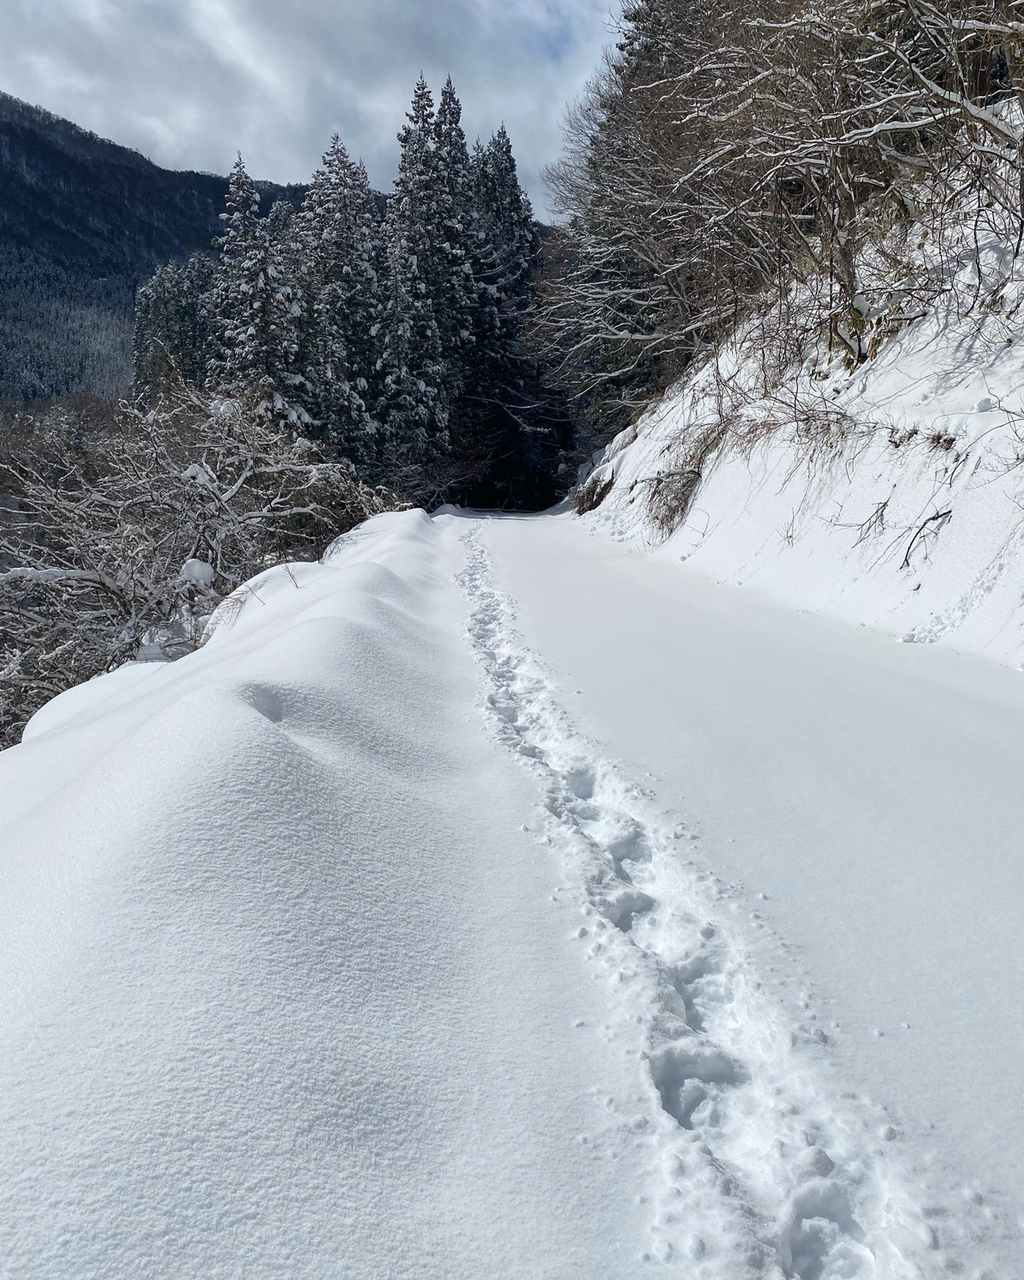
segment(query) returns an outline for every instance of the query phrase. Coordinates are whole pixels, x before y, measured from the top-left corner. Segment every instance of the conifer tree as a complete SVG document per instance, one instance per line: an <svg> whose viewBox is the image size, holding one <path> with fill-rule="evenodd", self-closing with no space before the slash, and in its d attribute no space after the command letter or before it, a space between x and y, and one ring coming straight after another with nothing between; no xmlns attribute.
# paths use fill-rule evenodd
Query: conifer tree
<svg viewBox="0 0 1024 1280"><path fill-rule="evenodd" d="M300 215L299 241L303 256L303 276L311 303L307 318L306 350L310 379L315 390L315 414L325 435L358 465L371 459L377 430L368 408L377 401L378 326L382 304L379 268L381 227L376 202L364 167L353 162L336 134L319 170L314 175Z"/></svg>
<svg viewBox="0 0 1024 1280"><path fill-rule="evenodd" d="M213 390L233 396L257 391L259 415L293 431L304 431L312 422L305 403L311 388L300 366L300 327L303 311L301 291L290 270L289 233L290 213L286 207L275 208L270 219L260 218L258 193L239 156L230 178L224 218L224 235L216 242L221 251L211 302L214 348L208 381Z"/></svg>
<svg viewBox="0 0 1024 1280"><path fill-rule="evenodd" d="M534 420L539 391L535 366L525 357L525 313L531 299L538 241L529 200L521 189L508 135L503 126L487 145L476 144L471 165L474 205L473 258L476 295L474 356L465 390L465 409L460 425L458 449L472 484L482 485L481 493L515 489L523 474L548 465L542 455L549 451L546 428Z"/></svg>
<svg viewBox="0 0 1024 1280"><path fill-rule="evenodd" d="M425 464L447 450L450 403L447 395L441 336L435 309L436 229L439 223L440 203L433 100L424 78L419 78L407 122L400 133L401 158L394 194L390 199L384 228L389 280L381 321L382 347L379 368L382 386L376 413L383 429L385 454L402 460L402 464Z"/></svg>
<svg viewBox="0 0 1024 1280"><path fill-rule="evenodd" d="M138 290L136 302L135 349L135 382L140 391L155 391L179 377L195 388L205 381L210 345L208 299L214 268L213 260L207 254L193 253L185 264L170 263L160 268Z"/></svg>
<svg viewBox="0 0 1024 1280"><path fill-rule="evenodd" d="M184 270L184 306L183 325L184 329L182 362L183 376L189 384L199 388L205 383L211 352L212 335L211 324L211 293L215 277L215 261L210 253L195 251L187 259Z"/></svg>
<svg viewBox="0 0 1024 1280"><path fill-rule="evenodd" d="M155 389L167 383L174 374L181 355L179 312L183 284L181 267L174 262L160 267L138 290L136 297L134 346L136 383L140 388Z"/></svg>
<svg viewBox="0 0 1024 1280"><path fill-rule="evenodd" d="M498 255L500 274L498 285L504 302L514 310L524 310L531 296L531 281L539 244L530 201L519 184L516 164L507 130L503 124L487 145L476 152L474 169L476 203L483 223Z"/></svg>
<svg viewBox="0 0 1024 1280"><path fill-rule="evenodd" d="M474 313L478 302L473 259L475 196L470 158L461 121L462 110L450 76L442 92L436 118L436 164L438 187L438 224L434 239L435 255L432 285L443 361L445 365L445 389L450 403L455 406L464 390L466 366L471 359L476 319Z"/></svg>

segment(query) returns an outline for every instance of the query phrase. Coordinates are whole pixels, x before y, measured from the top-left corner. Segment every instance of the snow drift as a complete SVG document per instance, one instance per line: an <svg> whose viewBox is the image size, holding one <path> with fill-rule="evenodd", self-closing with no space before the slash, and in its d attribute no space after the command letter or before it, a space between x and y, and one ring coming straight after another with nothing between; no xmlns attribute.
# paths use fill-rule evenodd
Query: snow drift
<svg viewBox="0 0 1024 1280"><path fill-rule="evenodd" d="M221 608L207 647L171 666L133 667L63 694L34 721L25 743L0 756L0 971L2 979L0 1273L9 1276L429 1276L594 1274L600 1259L618 1272L638 1251L577 1137L597 1104L586 1093L609 1055L585 1032L562 1044L570 1009L588 1009L566 986L563 929L537 912L547 884L521 820L526 782L476 725L477 685L452 575L459 562L422 512L381 517L340 540L323 562L270 570ZM585 1229L578 1224L579 1198L591 1206Z"/></svg>

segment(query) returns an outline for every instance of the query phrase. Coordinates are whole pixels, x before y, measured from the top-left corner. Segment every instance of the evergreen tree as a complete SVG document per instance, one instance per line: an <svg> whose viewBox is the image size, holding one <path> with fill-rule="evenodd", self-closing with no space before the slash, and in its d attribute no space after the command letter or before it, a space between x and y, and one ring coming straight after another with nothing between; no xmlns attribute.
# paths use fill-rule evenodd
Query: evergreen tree
<svg viewBox="0 0 1024 1280"><path fill-rule="evenodd" d="M474 310L474 352L465 387L464 409L455 446L468 482L468 500L492 502L523 488L547 495L551 482L540 473L554 471L556 453L550 432L537 411L543 400L536 367L525 352L525 317L533 292L533 278L539 246L529 200L520 187L509 136L503 126L487 145L476 144L471 165L474 206L472 255L476 302Z"/></svg>
<svg viewBox="0 0 1024 1280"><path fill-rule="evenodd" d="M300 328L303 312L302 293L290 270L290 209L276 206L268 220L260 218L258 194L239 156L230 178L224 218L225 229L217 244L221 251L212 296L213 353L208 381L213 391L236 396L256 390L261 417L294 431L304 431L312 422L305 403L311 389L300 365Z"/></svg>
<svg viewBox="0 0 1024 1280"><path fill-rule="evenodd" d="M673 28L678 22L678 15L662 0L630 0L623 8L620 20L620 38L616 46L619 56L616 65L616 71L623 81L638 86L655 82L668 68L668 56L673 46ZM691 12L691 22L696 23L696 14Z"/></svg>
<svg viewBox="0 0 1024 1280"><path fill-rule="evenodd" d="M309 376L315 390L315 414L325 435L358 465L372 458L377 428L367 408L378 399L376 369L379 356L378 330L382 303L379 267L381 227L376 202L364 166L354 164L336 134L319 170L314 175L299 218L304 278L311 303L306 324L305 350Z"/></svg>
<svg viewBox="0 0 1024 1280"><path fill-rule="evenodd" d="M136 386L142 389L154 390L168 382L175 373L180 356L179 323L179 308L182 291L182 270L177 263L169 263L157 269L152 277L139 287L136 298L134 348Z"/></svg>
<svg viewBox="0 0 1024 1280"><path fill-rule="evenodd" d="M480 218L497 254L499 273L498 285L504 310L523 311L530 301L532 279L539 243L530 201L520 186L509 136L503 124L485 147L477 149L474 165L475 196Z"/></svg>
<svg viewBox="0 0 1024 1280"><path fill-rule="evenodd" d="M383 326L384 340L379 372L381 391L377 407L382 436L379 454L380 464L393 479L400 475L406 488L418 484L412 473L425 467L447 444L447 410L438 387L442 371L437 327L416 290L415 274L409 270L408 249L389 217L385 225L389 256Z"/></svg>
<svg viewBox="0 0 1024 1280"><path fill-rule="evenodd" d="M214 263L208 255L195 253L184 264L170 263L160 268L138 290L136 302L135 351L135 383L140 392L155 391L179 377L191 386L201 386L205 381L210 345L208 296L213 277Z"/></svg>
<svg viewBox="0 0 1024 1280"><path fill-rule="evenodd" d="M269 416L293 429L306 430L315 423L309 410L315 394L309 378L302 340L308 306L302 283L302 253L295 234L296 213L291 203L279 200L275 202L262 226L265 230L267 275L270 283L267 339L266 344L266 378L267 394L264 398Z"/></svg>
<svg viewBox="0 0 1024 1280"><path fill-rule="evenodd" d="M475 313L478 301L474 269L475 196L470 158L461 121L462 109L449 76L440 99L436 122L436 164L438 187L437 209L438 223L433 243L435 251L432 285L443 361L445 366L445 390L451 405L456 405L464 389L467 362L471 361L477 323Z"/></svg>
<svg viewBox="0 0 1024 1280"><path fill-rule="evenodd" d="M389 280L382 320L382 349L379 366L382 385L376 413L383 430L385 456L400 459L403 465L426 464L447 450L450 407L441 335L434 303L436 284L436 232L441 216L433 100L422 76L414 93L412 109L399 136L401 159L394 193L389 202L384 231Z"/></svg>
<svg viewBox="0 0 1024 1280"><path fill-rule="evenodd" d="M184 273L183 353L182 357L183 375L189 384L199 387L205 383L211 352L212 337L211 320L211 298L215 275L215 261L209 252L192 252L186 262Z"/></svg>

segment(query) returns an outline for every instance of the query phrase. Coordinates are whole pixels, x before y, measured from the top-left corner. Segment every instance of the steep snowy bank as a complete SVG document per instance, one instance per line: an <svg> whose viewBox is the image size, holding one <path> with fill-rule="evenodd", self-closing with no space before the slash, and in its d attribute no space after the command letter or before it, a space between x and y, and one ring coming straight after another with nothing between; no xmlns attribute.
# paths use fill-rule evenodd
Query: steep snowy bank
<svg viewBox="0 0 1024 1280"><path fill-rule="evenodd" d="M1024 350L1004 312L1011 305L1008 288L989 305L965 315L977 256L969 253L950 296L932 311L886 338L878 355L851 374L814 357L767 386L755 330L728 345L694 377L675 389L612 444L590 479L595 490L615 482L590 520L619 538L681 558L723 583L752 584L791 604L884 629L908 641L951 645L1016 665L1024 661L1024 578L1019 568L1024 542Z"/></svg>

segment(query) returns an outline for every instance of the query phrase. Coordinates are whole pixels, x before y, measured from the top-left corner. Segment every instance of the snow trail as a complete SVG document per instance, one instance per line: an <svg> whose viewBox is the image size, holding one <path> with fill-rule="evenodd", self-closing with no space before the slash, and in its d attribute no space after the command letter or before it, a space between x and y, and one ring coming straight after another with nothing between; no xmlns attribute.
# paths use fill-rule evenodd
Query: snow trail
<svg viewBox="0 0 1024 1280"><path fill-rule="evenodd" d="M1023 694L980 663L924 679L942 655L838 630L697 582L689 570L628 554L558 517L382 516L332 546L322 562L267 570L224 610L203 649L163 669L128 668L64 694L36 717L25 742L0 757L0 1147L0 1274L31 1280L239 1275L468 1280L633 1280L646 1273L701 1280L1015 1280L1020 1274L1017 1078ZM696 826L674 816L682 797L700 820L700 862ZM737 882L771 890L767 907Z"/></svg>
<svg viewBox="0 0 1024 1280"><path fill-rule="evenodd" d="M470 606L468 637L487 678L486 710L497 737L537 775L543 789L543 818L536 834L563 857L567 883L556 896L576 901L581 919L577 935L588 959L612 989L613 1018L605 1032L637 1057L640 1108L626 1120L648 1157L651 1188L637 1198L650 1217L650 1246L643 1260L675 1264L688 1276L719 1280L899 1280L947 1273L958 1264L915 1204L891 1145L896 1132L874 1109L850 1096L839 1103L829 1083L825 1032L811 1010L803 1024L793 1024L764 992L737 922L732 890L688 856L696 838L680 823L656 811L649 796L575 729L560 703L554 681L515 631L515 603L499 590L479 526L463 535L467 564L457 578ZM608 1103L628 1112L632 1100L620 1099Z"/></svg>

